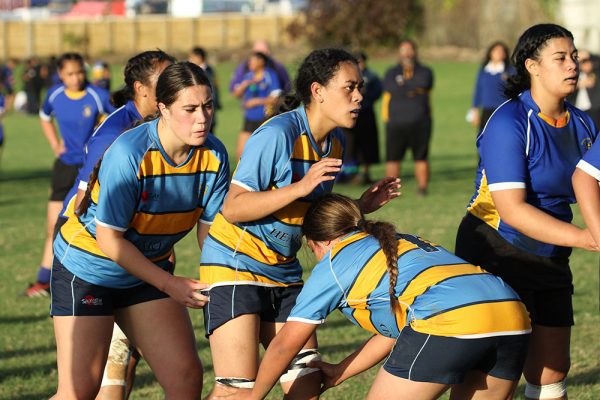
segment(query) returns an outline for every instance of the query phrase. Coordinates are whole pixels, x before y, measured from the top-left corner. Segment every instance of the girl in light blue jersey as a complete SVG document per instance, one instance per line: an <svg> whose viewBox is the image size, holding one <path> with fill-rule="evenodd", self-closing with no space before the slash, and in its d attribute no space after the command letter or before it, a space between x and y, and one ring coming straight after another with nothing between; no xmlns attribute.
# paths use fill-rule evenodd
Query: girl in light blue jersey
<svg viewBox="0 0 600 400"><path fill-rule="evenodd" d="M307 243L319 261L304 286L284 326L267 348L252 392L244 392L245 398L262 399L285 370L299 350L329 314L338 308L351 322L375 334L370 339L338 364L313 362L324 374L324 390L372 367L387 357L368 394L368 399L435 399L452 385L452 398L463 399L471 398L506 399L518 382L525 357L530 328L529 316L516 293L497 277L459 258L442 247L410 234L397 233L392 224L366 220L356 202L342 195L328 194L315 201L307 211L302 228Z"/></svg>
<svg viewBox="0 0 600 400"><path fill-rule="evenodd" d="M573 247L598 251L598 246L589 231L573 224L570 206L575 200L571 178L577 163L596 139L597 131L590 117L564 100L576 90L579 69L578 56L571 32L560 26L552 24L541 24L530 27L520 37L512 56L516 74L509 78L505 92L509 100L495 110L477 141L480 158L475 191L458 231L456 249L457 255L501 277L517 291L530 312L533 326L532 340L524 370L526 385L525 396L530 399L565 399L567 395L565 379L570 366L570 334L573 321L572 293L573 289L569 258Z"/></svg>
<svg viewBox="0 0 600 400"><path fill-rule="evenodd" d="M246 144L222 210L216 217L203 248L200 265L200 281L210 284L210 303L205 309L205 327L210 343L217 384L212 395L228 394L232 387L251 387L258 367L259 343L266 347L284 322L302 285L302 268L296 256L301 246L301 223L307 208L317 195L331 191L335 177L340 169L344 149L343 134L339 127L350 128L355 124L362 101L361 93L362 79L355 58L341 49L321 49L309 54L300 67L296 84L297 96L290 99L289 111L272 118L254 132ZM295 368L280 379L289 399L318 398L320 377L315 369ZM399 179L388 178L378 182L366 191L360 201L364 211L371 212L398 196ZM314 334L306 344L305 355L315 356L317 344Z"/></svg>
<svg viewBox="0 0 600 400"><path fill-rule="evenodd" d="M174 245L195 226L200 247L227 190L229 169L225 148L209 131L213 111L211 85L205 73L196 65L186 62L169 65L158 78L156 93L159 117L121 134L106 152L89 180L86 194L76 215L71 216L58 233L54 245L55 257L51 282L51 307L56 335L59 384L56 398L94 398L99 388L115 321L141 351L164 390L166 398L196 399L202 388L202 367L198 356L192 326L185 307L201 308L208 299L197 291L206 287L197 281L172 275L173 266L170 260Z"/></svg>

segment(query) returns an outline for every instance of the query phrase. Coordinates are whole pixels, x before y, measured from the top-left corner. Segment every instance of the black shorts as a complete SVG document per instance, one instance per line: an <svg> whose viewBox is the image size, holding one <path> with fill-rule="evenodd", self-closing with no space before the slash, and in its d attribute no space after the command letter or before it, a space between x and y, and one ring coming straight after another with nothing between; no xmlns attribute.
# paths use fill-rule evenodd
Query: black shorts
<svg viewBox="0 0 600 400"><path fill-rule="evenodd" d="M116 309L150 301L169 297L167 294L146 283L131 288L117 289L95 285L75 276L55 258L53 264L51 276L51 301L50 316L113 316Z"/></svg>
<svg viewBox="0 0 600 400"><path fill-rule="evenodd" d="M494 229L478 218L469 213L463 218L458 230L455 253L460 257L473 264L478 265L490 272L500 277L518 293L529 312L533 324L555 327L564 327L574 325L572 299L573 290L572 275L569 265L568 253L562 257L544 257L529 253L516 247L509 243Z"/></svg>
<svg viewBox="0 0 600 400"><path fill-rule="evenodd" d="M413 123L399 124L386 123L386 161L399 161L403 160L405 153L408 148L412 149L413 159L417 161L424 161L428 159L429 144L431 135L431 120L427 119Z"/></svg>
<svg viewBox="0 0 600 400"><path fill-rule="evenodd" d="M53 166L51 182L51 194L49 200L52 201L63 201L74 184L75 180L77 177L80 165L67 165L61 159L56 159Z"/></svg>
<svg viewBox="0 0 600 400"><path fill-rule="evenodd" d="M266 119L256 121L245 119L244 118L243 127L243 131L247 132L252 133L262 125L266 120Z"/></svg>
<svg viewBox="0 0 600 400"><path fill-rule="evenodd" d="M529 334L487 337L486 338L468 339L430 335L416 332L408 325L401 332L392 351L383 366L384 370L395 376L414 381L444 384L458 384L463 382L466 373L472 370L478 370L491 376L512 381L518 380L522 372L529 342Z"/></svg>
<svg viewBox="0 0 600 400"><path fill-rule="evenodd" d="M261 321L266 322L285 322L289 315L303 286L277 287L266 287L254 285L227 285L213 287L208 293L210 300L203 310L205 330L207 337L216 329L227 322L239 316L246 314L259 314Z"/></svg>

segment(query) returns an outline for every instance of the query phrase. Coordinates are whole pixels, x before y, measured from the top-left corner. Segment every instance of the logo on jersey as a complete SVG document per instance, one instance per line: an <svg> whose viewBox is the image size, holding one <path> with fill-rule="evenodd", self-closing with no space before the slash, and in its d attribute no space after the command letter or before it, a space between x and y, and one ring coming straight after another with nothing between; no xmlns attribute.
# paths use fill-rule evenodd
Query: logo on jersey
<svg viewBox="0 0 600 400"><path fill-rule="evenodd" d="M590 149L592 146L592 140L589 138L585 138L581 141L581 145L585 148L586 151Z"/></svg>
<svg viewBox="0 0 600 400"><path fill-rule="evenodd" d="M82 114L84 118L85 117L88 118L92 116L92 110L90 106L86 105L87 106L84 106Z"/></svg>
<svg viewBox="0 0 600 400"><path fill-rule="evenodd" d="M92 295L87 295L81 299L81 304L91 306L102 306L103 304L103 299L101 298L97 298Z"/></svg>

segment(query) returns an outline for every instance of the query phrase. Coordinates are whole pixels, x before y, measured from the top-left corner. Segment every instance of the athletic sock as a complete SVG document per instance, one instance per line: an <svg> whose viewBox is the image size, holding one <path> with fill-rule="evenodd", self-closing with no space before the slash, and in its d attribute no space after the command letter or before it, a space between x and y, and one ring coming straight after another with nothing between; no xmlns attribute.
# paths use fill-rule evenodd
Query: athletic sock
<svg viewBox="0 0 600 400"><path fill-rule="evenodd" d="M49 283L51 274L51 270L50 269L43 266L40 266L37 276L37 282L44 284Z"/></svg>

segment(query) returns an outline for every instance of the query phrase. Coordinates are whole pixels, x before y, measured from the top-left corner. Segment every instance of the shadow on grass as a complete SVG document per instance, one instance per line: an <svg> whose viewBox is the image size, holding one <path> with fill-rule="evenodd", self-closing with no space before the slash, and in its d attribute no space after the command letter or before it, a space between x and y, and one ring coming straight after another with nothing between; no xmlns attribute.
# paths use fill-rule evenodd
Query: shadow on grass
<svg viewBox="0 0 600 400"><path fill-rule="evenodd" d="M46 320L50 318L47 313L46 314L38 315L13 316L0 316L0 325L4 324L8 325L18 323L35 323L39 321Z"/></svg>
<svg viewBox="0 0 600 400"><path fill-rule="evenodd" d="M51 177L51 170L47 169L26 170L14 171L0 171L0 183L5 182L9 182L31 180L44 178L45 179Z"/></svg>
<svg viewBox="0 0 600 400"><path fill-rule="evenodd" d="M39 364L28 366L18 367L0 368L0 383L2 383L13 378L17 378L20 380L25 380L34 375L38 374L49 375L49 372L56 369L56 362L50 362L48 363ZM54 378L48 378L51 379L56 379Z"/></svg>
<svg viewBox="0 0 600 400"><path fill-rule="evenodd" d="M55 353L56 349L54 346L39 346L34 348L14 350L2 351L0 354L0 360L5 359L9 359L15 357L22 357L34 354L46 353L50 352ZM0 381L4 379L4 375L3 374L1 378L0 376Z"/></svg>

